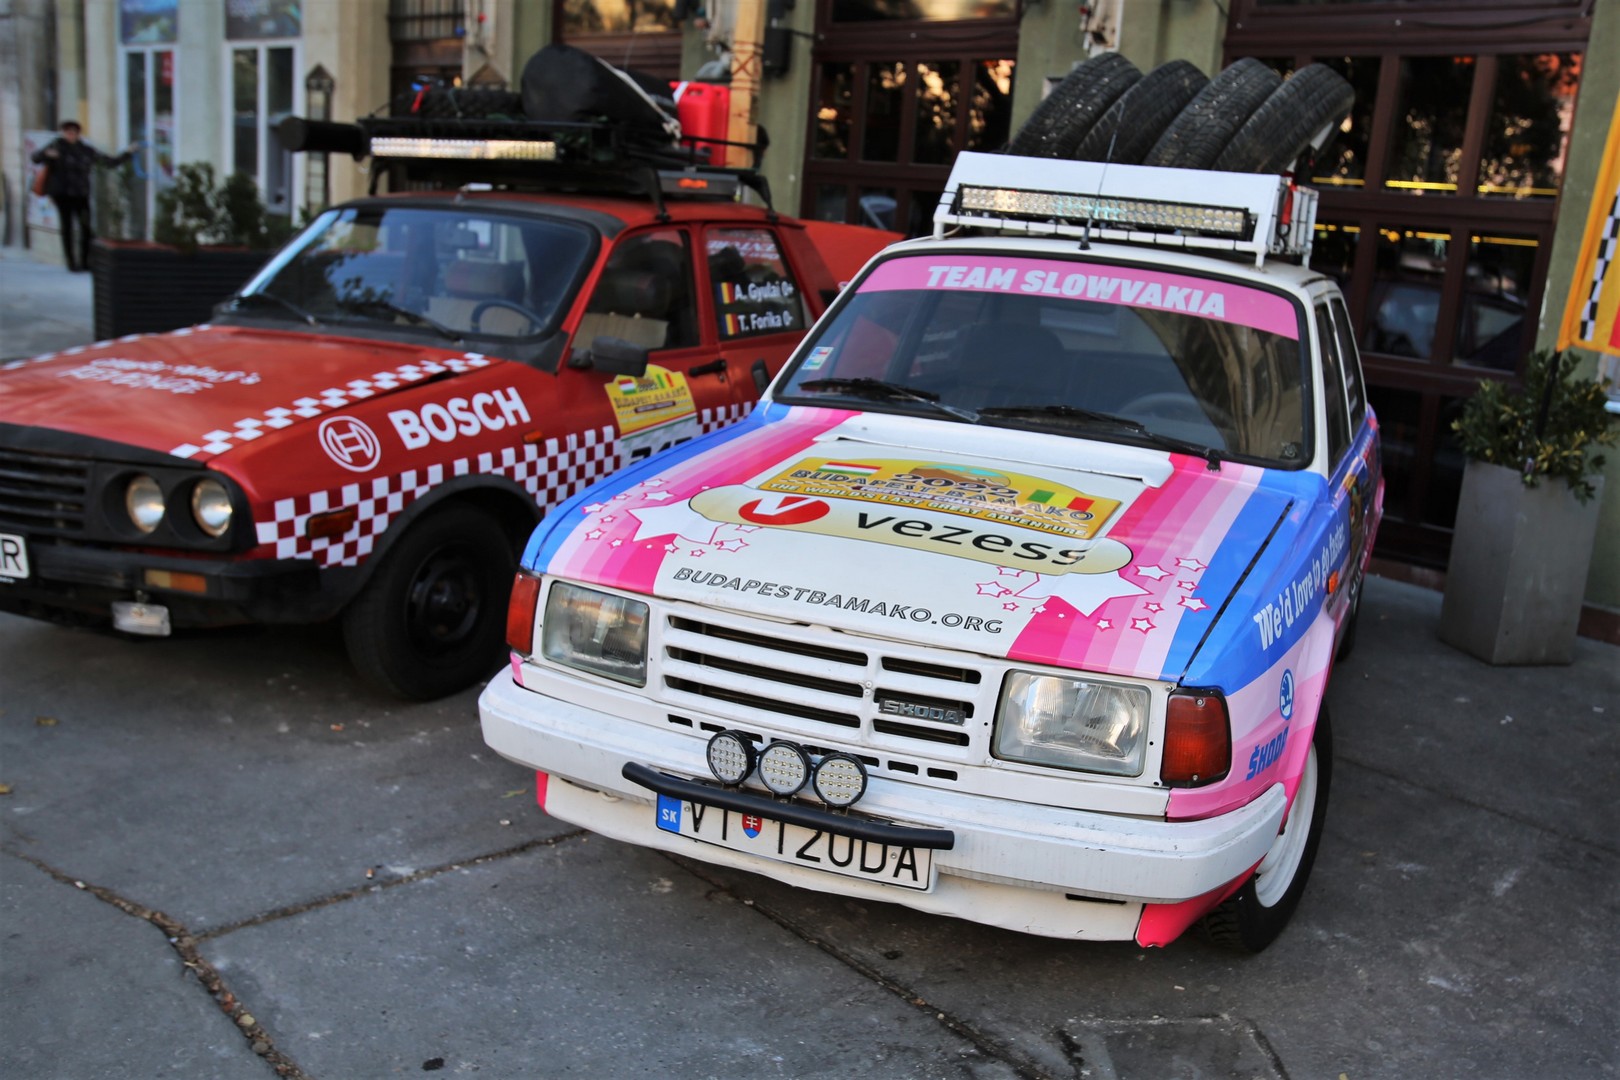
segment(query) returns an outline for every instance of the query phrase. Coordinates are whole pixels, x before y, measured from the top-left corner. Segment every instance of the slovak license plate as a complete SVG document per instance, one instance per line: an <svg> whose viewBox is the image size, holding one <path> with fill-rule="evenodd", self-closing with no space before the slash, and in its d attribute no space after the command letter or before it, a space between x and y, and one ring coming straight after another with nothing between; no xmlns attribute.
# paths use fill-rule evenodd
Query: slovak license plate
<svg viewBox="0 0 1620 1080"><path fill-rule="evenodd" d="M927 891L932 885L932 850L854 838L659 794L657 800L657 828L706 843L776 861L908 889Z"/></svg>
<svg viewBox="0 0 1620 1080"><path fill-rule="evenodd" d="M30 568L26 540L21 535L0 533L0 581L26 580L30 575Z"/></svg>

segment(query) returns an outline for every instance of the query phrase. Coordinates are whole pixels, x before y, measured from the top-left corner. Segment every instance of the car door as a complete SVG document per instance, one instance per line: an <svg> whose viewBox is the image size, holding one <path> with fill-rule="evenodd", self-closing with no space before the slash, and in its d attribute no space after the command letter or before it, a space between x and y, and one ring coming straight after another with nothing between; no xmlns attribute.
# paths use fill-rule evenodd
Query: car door
<svg viewBox="0 0 1620 1080"><path fill-rule="evenodd" d="M776 230L764 224L708 225L704 231L705 268L708 280L709 320L726 367L732 403L745 412L759 396L760 380L775 377L807 330L812 312L803 293L802 282L785 256Z"/></svg>
<svg viewBox="0 0 1620 1080"><path fill-rule="evenodd" d="M732 407L733 397L725 362L716 355L715 336L701 321L690 230L680 226L659 226L626 233L617 238L592 289L574 336L574 352L587 349L599 338L613 338L647 349L647 369L641 376L615 375L588 369L584 374L599 387L610 408L622 465L688 440L740 415Z"/></svg>

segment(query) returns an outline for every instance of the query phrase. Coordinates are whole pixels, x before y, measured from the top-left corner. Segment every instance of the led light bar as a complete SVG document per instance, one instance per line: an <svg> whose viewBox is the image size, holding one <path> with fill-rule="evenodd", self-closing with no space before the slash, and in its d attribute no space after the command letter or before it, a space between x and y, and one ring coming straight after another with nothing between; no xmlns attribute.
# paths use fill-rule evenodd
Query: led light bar
<svg viewBox="0 0 1620 1080"><path fill-rule="evenodd" d="M991 217L1033 220L1093 221L1118 228L1150 230L1165 229L1233 239L1251 239L1253 232L1253 220L1244 208L1067 193L963 185L959 192L960 208L964 213L980 213Z"/></svg>
<svg viewBox="0 0 1620 1080"><path fill-rule="evenodd" d="M557 157L557 144L550 140L464 139L392 136L374 136L370 141L370 152L376 158L403 158L461 160L508 160L555 161Z"/></svg>
<svg viewBox="0 0 1620 1080"><path fill-rule="evenodd" d="M934 216L935 239L960 228L1022 236L1068 237L1142 245L1252 254L1257 266L1270 254L1309 259L1317 206L1317 192L1280 176L1030 158L1003 154L959 153Z"/></svg>

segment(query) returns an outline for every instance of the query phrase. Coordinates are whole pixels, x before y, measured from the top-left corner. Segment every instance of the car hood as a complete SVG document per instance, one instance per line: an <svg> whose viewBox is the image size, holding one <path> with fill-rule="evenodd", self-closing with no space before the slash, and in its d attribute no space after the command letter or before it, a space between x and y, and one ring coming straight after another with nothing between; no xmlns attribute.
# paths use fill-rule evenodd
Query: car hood
<svg viewBox="0 0 1620 1080"><path fill-rule="evenodd" d="M538 572L783 620L1024 661L1151 678L1177 679L1297 496L1295 475L1230 462L1213 471L1203 459L1101 442L892 416L767 405L743 424L619 474L558 509L531 539L524 565Z"/></svg>
<svg viewBox="0 0 1620 1080"><path fill-rule="evenodd" d="M206 325L159 335L138 335L9 363L0 368L0 423L51 429L110 440L200 462L293 424L436 378L500 362L480 355L407 344L289 332Z"/></svg>

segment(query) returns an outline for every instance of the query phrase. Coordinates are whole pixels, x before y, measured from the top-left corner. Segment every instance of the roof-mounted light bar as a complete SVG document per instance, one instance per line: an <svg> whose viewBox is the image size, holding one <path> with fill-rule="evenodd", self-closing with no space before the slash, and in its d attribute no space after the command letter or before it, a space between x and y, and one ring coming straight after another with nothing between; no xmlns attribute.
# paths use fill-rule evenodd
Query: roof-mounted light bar
<svg viewBox="0 0 1620 1080"><path fill-rule="evenodd" d="M988 217L1044 221L1095 222L1112 227L1143 230L1173 230L1241 240L1252 238L1254 222L1245 208L1079 194L964 185L959 192L962 213L980 213Z"/></svg>
<svg viewBox="0 0 1620 1080"><path fill-rule="evenodd" d="M371 137L370 150L373 157L393 159L552 161L557 160L557 143L551 140L466 139L425 137L384 136Z"/></svg>
<svg viewBox="0 0 1620 1080"><path fill-rule="evenodd" d="M1309 258L1317 202L1314 190L1294 186L1286 177L1029 158L994 154L960 153L935 214L935 237L959 226L1020 235L1066 236L1152 245L1252 253L1258 266L1268 254Z"/></svg>

